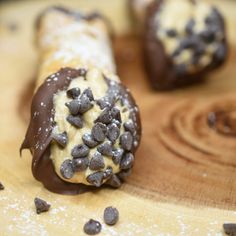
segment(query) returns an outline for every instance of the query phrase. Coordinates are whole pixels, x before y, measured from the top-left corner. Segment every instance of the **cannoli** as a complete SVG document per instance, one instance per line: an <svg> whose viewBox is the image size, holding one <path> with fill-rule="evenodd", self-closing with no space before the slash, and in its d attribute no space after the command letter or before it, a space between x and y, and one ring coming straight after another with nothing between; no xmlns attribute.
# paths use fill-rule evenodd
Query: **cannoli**
<svg viewBox="0 0 236 236"><path fill-rule="evenodd" d="M132 96L127 88L122 85L116 73L110 42L109 27L106 20L98 14L83 14L58 7L48 9L42 13L37 21L37 42L39 50L40 65L37 80L37 84L31 107L31 120L24 140L20 150L29 149L32 154L32 173L37 180L42 182L45 187L51 191L66 194L78 194L105 185L109 185L113 187L119 187L124 178L130 174L134 161L134 155L140 142L141 130L139 111Z"/></svg>
<svg viewBox="0 0 236 236"><path fill-rule="evenodd" d="M145 63L152 86L157 89L170 89L200 81L209 73L223 64L227 55L227 47L225 27L224 21L222 16L218 9L202 1L192 0L157 0L150 5L146 13L146 20L144 34L144 53Z"/></svg>

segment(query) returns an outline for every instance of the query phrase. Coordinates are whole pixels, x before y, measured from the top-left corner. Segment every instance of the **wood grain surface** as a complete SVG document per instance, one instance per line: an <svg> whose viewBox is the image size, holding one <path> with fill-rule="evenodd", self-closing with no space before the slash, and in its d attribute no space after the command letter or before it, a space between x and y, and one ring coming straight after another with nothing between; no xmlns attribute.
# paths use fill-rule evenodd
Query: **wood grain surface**
<svg viewBox="0 0 236 236"><path fill-rule="evenodd" d="M127 33L132 28L128 20L128 11L123 0L108 1L104 0L58 1L16 1L0 5L0 142L0 181L5 185L5 190L0 192L0 235L83 235L83 225L88 219L93 218L101 221L103 229L101 235L223 235L222 226L223 222L236 222L236 144L235 140L236 100L235 90L236 86L235 71L236 61L236 34L234 30L236 21L236 4L233 0L213 1L226 14L231 51L226 65L208 77L204 83L171 92L157 92L152 90L147 80L143 65L140 37ZM100 9L111 19L118 34L114 40L114 50L117 63L118 73L123 81L131 90L141 109L143 132L142 143L137 154L133 174L119 190L102 189L98 191L75 196L65 196L51 193L44 189L32 176L30 168L31 156L26 151L21 159L18 150L25 133L28 119L28 113L34 76L37 71L37 55L34 43L33 23L37 14L43 7L56 3L84 9ZM103 209L110 205L116 206L120 212L120 221L115 227L107 227L102 221ZM33 199L37 196L51 203L51 211L40 215L35 214ZM213 111L217 113L217 126L213 127L207 122L215 119Z"/></svg>

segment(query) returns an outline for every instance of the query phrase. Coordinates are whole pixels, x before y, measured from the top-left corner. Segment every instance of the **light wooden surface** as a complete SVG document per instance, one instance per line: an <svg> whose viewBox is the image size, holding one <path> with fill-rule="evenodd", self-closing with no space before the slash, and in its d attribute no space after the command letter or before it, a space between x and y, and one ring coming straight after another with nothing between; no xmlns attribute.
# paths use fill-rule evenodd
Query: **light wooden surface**
<svg viewBox="0 0 236 236"><path fill-rule="evenodd" d="M236 222L236 146L235 137L226 137L218 134L206 125L206 119L209 112L214 110L215 104L223 109L228 104L233 104L231 109L236 110L236 97L235 93L236 85L235 70L236 62L236 35L234 31L236 3L230 0L214 1L226 15L228 22L229 36L231 44L231 54L225 67L211 75L206 83L185 89L167 93L158 93L151 90L145 76L141 54L141 44L136 36L118 36L113 43L117 60L119 74L123 80L131 89L141 109L143 128L143 137L141 146L138 152L133 175L129 179L119 190L103 189L95 193L88 193L76 196L64 196L51 193L46 190L32 177L30 169L31 159L29 153L24 153L23 159L19 157L19 147L25 133L27 123L26 106L22 106L22 99L29 105L30 97L25 94L32 78L37 71L37 59L33 41L33 21L40 9L57 1L38 1L17 1L13 3L5 3L0 6L0 180L5 185L5 190L0 192L0 235L82 235L83 224L90 218L102 221L103 209L110 205L116 206L120 212L120 221L115 227L108 227L104 223L101 235L222 235L222 223L227 222ZM128 11L123 0L110 1L102 0L85 0L81 1L68 1L67 5L85 8L95 7L101 9L114 21L116 31L120 34L129 32L130 26L127 22ZM51 203L51 210L47 213L36 216L33 200L37 195ZM18 29L11 32L5 25L17 21Z"/></svg>

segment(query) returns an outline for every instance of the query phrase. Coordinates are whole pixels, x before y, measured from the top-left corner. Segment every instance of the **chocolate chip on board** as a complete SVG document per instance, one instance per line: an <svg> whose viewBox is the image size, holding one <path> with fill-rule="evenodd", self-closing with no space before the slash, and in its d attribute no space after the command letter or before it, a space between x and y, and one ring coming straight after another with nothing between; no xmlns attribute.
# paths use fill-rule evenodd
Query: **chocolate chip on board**
<svg viewBox="0 0 236 236"><path fill-rule="evenodd" d="M0 190L4 190L4 186L0 181Z"/></svg>
<svg viewBox="0 0 236 236"><path fill-rule="evenodd" d="M104 217L104 222L108 225L114 225L118 222L119 218L119 213L117 209L111 206L109 207L108 207L104 210L103 219Z"/></svg>
<svg viewBox="0 0 236 236"><path fill-rule="evenodd" d="M90 149L84 144L80 144L78 145L77 145L72 149L71 154L73 158L82 158L88 156Z"/></svg>
<svg viewBox="0 0 236 236"><path fill-rule="evenodd" d="M70 115L66 118L69 123L73 126L77 128L82 128L83 126L83 118L79 115L76 116Z"/></svg>
<svg viewBox="0 0 236 236"><path fill-rule="evenodd" d="M62 164L60 168L60 172L63 177L63 178L68 179L72 178L72 177L74 173L72 162L70 159L66 159L68 160L65 160Z"/></svg>
<svg viewBox="0 0 236 236"><path fill-rule="evenodd" d="M100 223L101 222L95 221L97 220L90 219L89 221L85 223L84 228L84 232L89 235L95 235L99 233L100 233L102 227Z"/></svg>
<svg viewBox="0 0 236 236"><path fill-rule="evenodd" d="M224 226L223 227L225 234L232 236L236 236L236 223L226 223L222 225Z"/></svg>
<svg viewBox="0 0 236 236"><path fill-rule="evenodd" d="M34 200L35 205L36 209L36 213L39 214L43 212L47 212L50 208L52 206L45 201L41 199L36 197Z"/></svg>

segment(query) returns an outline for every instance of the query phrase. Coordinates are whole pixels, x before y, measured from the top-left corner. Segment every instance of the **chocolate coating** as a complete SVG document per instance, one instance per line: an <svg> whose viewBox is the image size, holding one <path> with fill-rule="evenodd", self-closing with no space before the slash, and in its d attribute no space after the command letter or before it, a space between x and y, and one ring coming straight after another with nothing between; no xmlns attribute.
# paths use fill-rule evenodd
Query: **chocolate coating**
<svg viewBox="0 0 236 236"><path fill-rule="evenodd" d="M213 58L211 63L199 70L192 72L187 72L184 64L179 66L175 66L171 56L166 54L162 41L158 37L156 31L158 28L155 21L156 14L161 10L161 7L165 0L161 0L159 1L154 1L148 8L146 13L146 17L144 37L144 51L145 65L148 76L150 81L153 88L160 90L174 89L175 88L191 84L203 80L206 74L217 68L223 64L226 58L228 48L225 35L225 27L223 18L219 12L215 9L219 22L219 26L223 32L223 38L220 46L218 50ZM186 32L191 33L193 23L190 18L190 22L186 22ZM167 32L168 37L176 37L176 32L172 30ZM199 40L194 42L194 37L191 43L196 43L199 49L199 55L202 53ZM196 56L196 62L192 61L193 64L198 62ZM185 45L186 48L192 45ZM188 40L188 44L189 42L192 40ZM208 37L209 41L211 39Z"/></svg>
<svg viewBox="0 0 236 236"><path fill-rule="evenodd" d="M52 132L54 125L54 119L53 96L59 91L66 90L73 79L83 75L83 69L63 68L54 74L58 77L58 81L51 80L49 87L48 85L47 78L43 84L39 87L33 98L31 108L31 117L29 126L24 140L21 146L20 151L24 149L29 149L33 155L32 166L32 172L34 177L39 181L41 181L46 188L53 192L67 194L79 194L96 188L97 187L81 184L69 183L60 178L56 173L51 159L50 158L50 144L52 140ZM108 86L108 92L122 98L121 101L130 111L129 117L136 125L136 131L133 137L137 142L139 144L141 136L141 127L139 113L133 98L126 88L122 84L112 81L107 78L104 78ZM132 146L132 152L135 152L138 146Z"/></svg>

